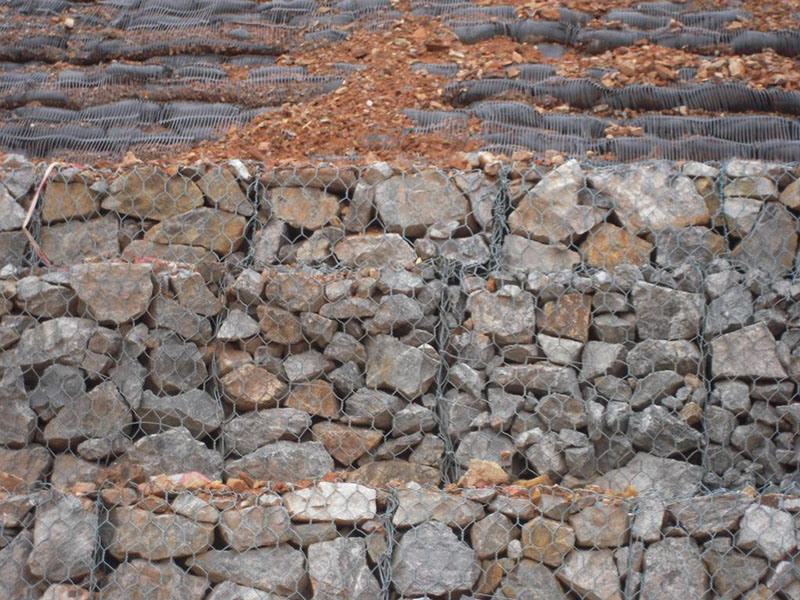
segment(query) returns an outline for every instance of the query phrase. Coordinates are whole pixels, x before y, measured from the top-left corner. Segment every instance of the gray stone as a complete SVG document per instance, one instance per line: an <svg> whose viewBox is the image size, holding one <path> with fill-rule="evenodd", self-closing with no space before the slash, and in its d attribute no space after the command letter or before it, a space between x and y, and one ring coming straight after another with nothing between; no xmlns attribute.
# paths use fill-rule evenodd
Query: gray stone
<svg viewBox="0 0 800 600"><path fill-rule="evenodd" d="M78 220L42 227L39 242L43 252L54 265L67 266L81 263L87 260L106 260L118 257L120 252L119 237L120 228L118 219L111 215L86 221Z"/></svg>
<svg viewBox="0 0 800 600"><path fill-rule="evenodd" d="M169 342L160 344L152 352L150 359L150 368L149 379L156 391L168 393L179 393L186 392L199 387L206 381L208 374L203 357L196 345L190 342L182 343Z"/></svg>
<svg viewBox="0 0 800 600"><path fill-rule="evenodd" d="M37 422L36 414L29 406L27 394L24 385L23 372L18 368L7 368L0 379L0 444L11 447L19 447L27 445L34 438Z"/></svg>
<svg viewBox="0 0 800 600"><path fill-rule="evenodd" d="M445 443L439 436L431 434L426 434L418 445L414 449L408 459L409 463L414 463L431 467L439 467L445 450Z"/></svg>
<svg viewBox="0 0 800 600"><path fill-rule="evenodd" d="M734 250L732 254L733 260L747 268L759 269L772 276L781 276L792 270L797 246L797 218L781 204L769 201L763 208L751 230L743 238L741 242Z"/></svg>
<svg viewBox="0 0 800 600"><path fill-rule="evenodd" d="M349 422L354 425L364 425L375 428L384 429L391 429L394 415L407 405L403 399L381 391L361 388L347 399L345 405L345 413Z"/></svg>
<svg viewBox="0 0 800 600"><path fill-rule="evenodd" d="M0 593L6 598L18 598L26 600L31 597L30 593L36 584L36 577L32 576L26 566L33 544L32 535L29 530L22 530L11 539L6 546L0 549Z"/></svg>
<svg viewBox="0 0 800 600"><path fill-rule="evenodd" d="M176 294L178 302L190 311L207 317L214 316L221 312L224 306L222 302L207 286L201 274L193 271L181 270L170 276L170 285Z"/></svg>
<svg viewBox="0 0 800 600"><path fill-rule="evenodd" d="M764 323L757 323L752 325L718 337L711 341L712 369L712 377L749 378L783 378L788 377L778 358L776 341ZM747 348L748 352L742 352L742 348Z"/></svg>
<svg viewBox="0 0 800 600"><path fill-rule="evenodd" d="M765 505L751 504L746 510L740 524L736 539L736 546L745 551L752 551L774 563L781 560L797 547L796 533L791 515L788 513Z"/></svg>
<svg viewBox="0 0 800 600"><path fill-rule="evenodd" d="M458 594L469 591L477 581L481 570L474 551L456 537L448 526L433 521L421 524L405 533L401 538L394 552L392 561L393 573L393 584L398 593L409 596Z"/></svg>
<svg viewBox="0 0 800 600"><path fill-rule="evenodd" d="M555 365L544 362L527 365L516 365L497 367L490 374L489 381L503 388L509 393L530 392L542 394L553 393L561 393L576 396L580 396L577 378L575 371L569 367Z"/></svg>
<svg viewBox="0 0 800 600"><path fill-rule="evenodd" d="M669 515L690 535L694 537L705 537L726 532L734 532L738 527L739 521L753 501L752 498L740 492L729 492L706 497L699 497L676 501L668 505Z"/></svg>
<svg viewBox="0 0 800 600"><path fill-rule="evenodd" d="M649 546L645 552L641 596L642 600L668 599L681 600L704 597L709 589L709 581L696 543L690 538L667 538Z"/></svg>
<svg viewBox="0 0 800 600"><path fill-rule="evenodd" d="M429 226L454 220L463 224L470 210L469 203L467 199L453 182L441 172L431 170L420 173L392 177L377 184L374 188L374 202L378 215L388 231L402 233L410 238L423 236Z"/></svg>
<svg viewBox="0 0 800 600"><path fill-rule="evenodd" d="M565 597L564 590L554 575L547 567L536 561L523 559L516 566L501 582L497 593L493 596L493 600L503 600L509 598L520 600L561 600Z"/></svg>
<svg viewBox="0 0 800 600"><path fill-rule="evenodd" d="M687 228L669 229L661 231L655 236L656 254L656 262L660 267L673 268L686 263L707 266L715 259L724 255L727 250L727 246L722 236L706 227L685 227Z"/></svg>
<svg viewBox="0 0 800 600"><path fill-rule="evenodd" d="M366 352L362 344L350 335L340 332L336 332L333 336L330 342L326 347L323 354L330 359L334 359L343 363L351 361L359 365L365 364L366 360Z"/></svg>
<svg viewBox="0 0 800 600"><path fill-rule="evenodd" d="M666 505L664 500L660 498L651 496L647 496L637 500L635 515L631 531L631 535L636 539L642 540L644 542L655 542L661 540L662 530L666 515Z"/></svg>
<svg viewBox="0 0 800 600"><path fill-rule="evenodd" d="M383 333L390 333L394 331L407 330L422 320L424 316L421 305L414 299L404 295L388 295L381 298L378 309L369 325L370 334Z"/></svg>
<svg viewBox="0 0 800 600"><path fill-rule="evenodd" d="M202 207L169 217L150 228L145 234L144 240L167 245L176 244L183 244L202 247L220 254L229 254L236 251L244 241L244 230L247 222L245 218L236 214L210 208Z"/></svg>
<svg viewBox="0 0 800 600"><path fill-rule="evenodd" d="M75 483L82 482L99 483L103 478L103 468L100 464L82 459L71 454L56 454L53 460L53 465L49 480L54 489L58 491L68 491Z"/></svg>
<svg viewBox="0 0 800 600"><path fill-rule="evenodd" d="M471 313L474 331L485 334L491 337L499 344L530 343L535 332L535 317L536 309L534 297L528 293L515 286L505 286L495 294L485 291L477 291L469 297L467 303L467 310Z"/></svg>
<svg viewBox="0 0 800 600"><path fill-rule="evenodd" d="M625 503L620 503L616 505L609 505L598 503L592 506L587 507L569 517L569 523L574 530L576 542L578 546L594 548L614 548L627 545L630 534L630 507Z"/></svg>
<svg viewBox="0 0 800 600"><path fill-rule="evenodd" d="M714 590L719 598L726 600L733 600L740 597L757 584L768 571L768 564L765 559L754 556L746 556L738 553L731 546L730 539L716 538L708 543L702 552L702 558L712 582Z"/></svg>
<svg viewBox="0 0 800 600"><path fill-rule="evenodd" d="M330 455L340 463L346 466L350 466L364 456L371 456L383 440L382 433L373 429L355 427L338 423L326 422L318 422L312 426L313 439L323 444Z"/></svg>
<svg viewBox="0 0 800 600"><path fill-rule="evenodd" d="M579 397L570 396L563 394L548 394L540 399L536 406L535 412L546 426L550 430L558 432L563 429L578 429L586 426L587 418L584 400Z"/></svg>
<svg viewBox="0 0 800 600"><path fill-rule="evenodd" d="M222 424L222 433L226 449L241 456L254 452L260 447L279 440L294 440L299 441L301 437L311 426L311 418L306 412L292 408L276 408L250 412L234 417Z"/></svg>
<svg viewBox="0 0 800 600"><path fill-rule="evenodd" d="M308 578L305 568L305 559L302 552L287 545L280 545L276 547L254 549L239 553L231 550L213 550L189 557L186 562L189 569L213 583L229 581L240 585L274 593L280 596L295 599L301 598L308 587Z"/></svg>
<svg viewBox="0 0 800 600"><path fill-rule="evenodd" d="M370 463L366 464L347 474L346 479L374 489L382 489L387 487L389 483L394 481L404 483L412 481L426 487L437 487L441 479L441 474L438 469L419 463L415 464L413 460L408 461L398 460L389 460Z"/></svg>
<svg viewBox="0 0 800 600"><path fill-rule="evenodd" d="M435 428L436 422L436 418L432 410L423 406L416 404L409 404L395 413L392 422L392 436L404 436L413 434L419 432L430 432Z"/></svg>
<svg viewBox="0 0 800 600"><path fill-rule="evenodd" d="M379 335L367 343L367 352L368 356L366 378L367 386L374 389L380 388L398 392L409 399L420 397L430 389L439 367L439 355L430 345L419 348L408 346L389 336Z"/></svg>
<svg viewBox="0 0 800 600"><path fill-rule="evenodd" d="M622 343L627 344L636 340L636 323L635 316L631 313L623 313L622 315L604 314L594 315L592 319L591 331L598 340L609 343Z"/></svg>
<svg viewBox="0 0 800 600"><path fill-rule="evenodd" d="M107 381L95 387L87 394L76 399L70 406L63 409L44 427L44 438L52 448L64 450L86 439L109 437L127 433L133 422L131 412L113 382Z"/></svg>
<svg viewBox="0 0 800 600"><path fill-rule="evenodd" d="M251 587L238 585L230 581L224 581L214 587L209 596L207 596L207 600L282 600L283 597ZM202 585L206 585L205 578Z"/></svg>
<svg viewBox="0 0 800 600"><path fill-rule="evenodd" d="M308 567L315 600L332 600L340 598L364 598L379 597L381 590L380 585L368 566L366 558L366 546L363 538L337 538L339 539L311 544L308 548Z"/></svg>
<svg viewBox="0 0 800 600"><path fill-rule="evenodd" d="M37 445L31 445L18 450L13 450L5 448L0 448L0 471L21 478L25 489L45 480L46 474L50 469L52 462L51 454L45 447ZM3 490L3 485L0 485L0 490L5 491L13 490Z"/></svg>
<svg viewBox="0 0 800 600"><path fill-rule="evenodd" d="M629 486L637 491L638 495L642 495L651 490L652 494L665 498L689 496L693 495L698 488L702 477L702 468L682 461L665 458L661 458L645 453L638 453L627 465L609 472L597 479L594 483L617 493L623 493Z"/></svg>
<svg viewBox="0 0 800 600"><path fill-rule="evenodd" d="M89 574L94 568L94 557L98 527L98 517L94 511L85 507L79 498L73 496L56 494L37 508L33 537L33 547L27 561L27 567L33 575L52 583L79 580Z"/></svg>
<svg viewBox="0 0 800 600"><path fill-rule="evenodd" d="M156 296L152 301L147 311L146 320L150 327L174 331L183 339L203 342L210 341L212 334L211 324L206 318L190 311L176 301L162 296Z"/></svg>
<svg viewBox="0 0 800 600"><path fill-rule="evenodd" d="M463 468L468 468L472 459L478 459L493 462L509 470L515 453L514 445L508 437L485 430L469 432L462 439L455 453L455 460Z"/></svg>
<svg viewBox="0 0 800 600"><path fill-rule="evenodd" d="M421 275L415 272L393 266L388 266L381 269L377 285L378 289L383 293L388 294L403 294L412 297L425 287L425 283Z"/></svg>
<svg viewBox="0 0 800 600"><path fill-rule="evenodd" d="M230 549L240 552L264 546L274 546L287 541L292 537L290 516L286 509L281 506L263 506L257 505L248 507L235 507L221 511L219 521L219 532L226 545L225 549Z"/></svg>
<svg viewBox="0 0 800 600"><path fill-rule="evenodd" d="M215 337L220 341L234 341L246 339L256 336L260 330L259 325L252 317L239 310L235 309L230 311L225 319L220 326Z"/></svg>
<svg viewBox="0 0 800 600"><path fill-rule="evenodd" d="M103 460L110 457L116 457L127 451L133 444L132 440L126 435L118 433L114 435L98 438L92 438L84 441L78 444L76 450L81 457L87 460Z"/></svg>
<svg viewBox="0 0 800 600"><path fill-rule="evenodd" d="M335 522L310 523L297 523L293 524L291 532L292 536L291 541L303 548L307 548L310 544L336 539L339 535Z"/></svg>
<svg viewBox="0 0 800 600"><path fill-rule="evenodd" d="M604 375L623 376L626 370L625 359L628 352L624 344L614 344L598 341L590 341L585 344L582 354L582 364L580 375L582 380L589 381Z"/></svg>
<svg viewBox="0 0 800 600"><path fill-rule="evenodd" d="M220 427L223 416L222 407L218 400L201 390L192 390L182 394L160 397L147 390L142 395L141 403L135 412L140 421L142 429L148 434L157 433L172 427L183 426L195 437L202 437L215 431Z"/></svg>
<svg viewBox="0 0 800 600"><path fill-rule="evenodd" d="M47 319L61 317L68 313L74 313L75 307L75 295L72 290L64 286L51 284L37 277L31 276L20 279L17 283L15 302L17 306L22 312L35 317Z"/></svg>
<svg viewBox="0 0 800 600"><path fill-rule="evenodd" d="M710 406L707 409L704 421L705 429L709 440L726 446L736 426L736 418L734 414L724 408L717 406Z"/></svg>
<svg viewBox="0 0 800 600"><path fill-rule="evenodd" d="M117 339L118 333L99 327L93 320L71 317L59 317L28 327L23 331L19 342L15 348L0 356L0 366L43 367L56 362L74 366L81 366L89 351L89 344L100 336Z"/></svg>
<svg viewBox="0 0 800 600"><path fill-rule="evenodd" d="M698 334L704 311L704 302L702 294L694 294L662 287L639 281L633 288L633 303L637 320L637 328L640 339L660 339L671 340L695 338Z"/></svg>
<svg viewBox="0 0 800 600"><path fill-rule="evenodd" d="M557 577L583 598L590 600L622 600L619 575L611 550L576 550L568 555L564 563L556 572Z"/></svg>
<svg viewBox="0 0 800 600"><path fill-rule="evenodd" d="M363 268L380 268L393 264L410 264L415 261L416 255L412 246L397 233L370 233L370 234L346 236L334 245L334 252L337 258L348 267Z"/></svg>
<svg viewBox="0 0 800 600"><path fill-rule="evenodd" d="M639 165L621 170L617 167L608 169L597 169L589 172L586 177L593 188L612 197L615 213L625 228L635 233L652 231L657 232L669 228L708 224L710 216L708 209L701 195L697 192L691 179L673 172L670 164L665 161L651 165Z"/></svg>
<svg viewBox="0 0 800 600"><path fill-rule="evenodd" d="M698 372L701 357L698 347L693 343L686 340L664 340L650 339L637 343L628 353L628 372L635 377L641 377L656 371L672 370L681 375L694 374Z"/></svg>
<svg viewBox="0 0 800 600"><path fill-rule="evenodd" d="M170 506L171 510L176 514L181 515L195 521L210 523L217 523L219 519L220 515L219 511L208 502L196 496L191 492L185 492L176 495Z"/></svg>
<svg viewBox="0 0 800 600"><path fill-rule="evenodd" d="M719 381L714 384L714 389L712 393L712 400L717 400L723 408L730 411L735 415L741 415L749 412L751 404L749 394L749 387L746 383L737 381Z"/></svg>
<svg viewBox="0 0 800 600"><path fill-rule="evenodd" d="M198 522L182 516L168 513L159 514L133 507L113 507L101 529L101 537L108 554L119 560L132 556L153 560L159 560L164 558L189 556L206 551L212 544L214 537L214 524Z"/></svg>
<svg viewBox="0 0 800 600"><path fill-rule="evenodd" d="M702 436L700 432L692 428L685 422L674 416L666 409L661 406L653 405L631 416L627 434L635 447L646 450L658 456L664 457L683 452L690 452L698 448L702 440Z"/></svg>
<svg viewBox="0 0 800 600"><path fill-rule="evenodd" d="M728 288L709 303L703 331L706 337L713 337L743 327L748 324L753 315L753 307L752 296L748 290L742 286L733 286Z"/></svg>
<svg viewBox="0 0 800 600"><path fill-rule="evenodd" d="M313 313L306 312L301 314L301 327L306 340L319 346L324 347L330 344L338 328L338 322Z"/></svg>
<svg viewBox="0 0 800 600"><path fill-rule="evenodd" d="M290 383L309 381L316 379L325 373L333 369L333 363L320 353L314 350L310 350L299 354L290 355L284 360L283 365L286 376Z"/></svg>
<svg viewBox="0 0 800 600"><path fill-rule="evenodd" d="M546 475L552 478L558 478L566 472L566 463L561 452L563 444L556 433L542 431L539 427L521 434L525 439L526 449L524 453L526 458L532 466L536 473L540 475ZM519 447L520 443L519 436L515 442Z"/></svg>
<svg viewBox="0 0 800 600"><path fill-rule="evenodd" d="M545 244L516 235L506 235L501 252L501 263L503 268L511 272L526 273L534 271L542 273L548 273L572 268L581 262L580 255L561 244Z"/></svg>
<svg viewBox="0 0 800 600"><path fill-rule="evenodd" d="M288 482L304 479L313 479L322 477L334 468L333 460L327 452L322 444L315 442L304 442L279 441L265 445L239 459L230 460L225 463L225 472L230 476L236 477L242 470L255 479Z"/></svg>
<svg viewBox="0 0 800 600"><path fill-rule="evenodd" d="M560 567L568 553L574 549L575 535L571 527L558 520L537 516L525 523L522 528L521 533L522 554L527 558L541 562L552 567ZM499 513L493 513L489 516L499 515Z"/></svg>
<svg viewBox="0 0 800 600"><path fill-rule="evenodd" d="M503 554L511 540L518 539L520 534L519 530L507 516L495 512L476 522L470 530L470 538L471 544L479 559L483 559Z"/></svg>
<svg viewBox="0 0 800 600"><path fill-rule="evenodd" d="M80 299L87 307L93 316L100 322L116 325L136 319L147 311L153 290L153 285L151 277L152 267L147 264L135 264L123 262L103 262L99 263L75 265L70 269L70 284Z"/></svg>
<svg viewBox="0 0 800 600"><path fill-rule="evenodd" d="M458 496L448 494L438 490L430 490L413 488L397 490L397 505L391 522L398 528L414 527L427 521L434 521L445 524L452 528L459 528L464 529L484 516L484 510L481 504Z"/></svg>
<svg viewBox="0 0 800 600"><path fill-rule="evenodd" d="M126 403L133 409L138 408L141 401L148 369L134 358L127 355L124 349L123 354L117 362L116 366L109 370L110 377L117 387Z"/></svg>
<svg viewBox="0 0 800 600"><path fill-rule="evenodd" d="M569 339L551 336L539 332L536 337L538 343L541 347L548 361L560 365L572 365L579 362L585 343Z"/></svg>
<svg viewBox="0 0 800 600"><path fill-rule="evenodd" d="M207 585L206 578L188 574L169 561L157 562L136 558L132 558L121 564L105 578L100 597L106 600L125 597L136 600L202 600L206 591ZM226 600L225 596L215 595L213 592L211 596L217 600ZM244 600L275 600L270 598L253 598ZM227 597L227 600L238 600L234 597Z"/></svg>
<svg viewBox="0 0 800 600"><path fill-rule="evenodd" d="M742 197L763 200L775 199L778 194L776 185L774 181L768 177L748 175L734 178L722 188L724 197Z"/></svg>
<svg viewBox="0 0 800 600"><path fill-rule="evenodd" d="M507 393L501 389L497 388L490 388L487 392L487 399L490 411L490 424L492 428L497 430L506 431L512 426L524 402L524 397Z"/></svg>
<svg viewBox="0 0 800 600"><path fill-rule="evenodd" d="M175 474L193 471L197 471L212 479L220 479L222 467L222 457L215 451L207 448L202 442L195 440L189 431L182 426L164 432L147 436L140 439L115 463L122 468L141 467L146 478L161 474Z"/></svg>

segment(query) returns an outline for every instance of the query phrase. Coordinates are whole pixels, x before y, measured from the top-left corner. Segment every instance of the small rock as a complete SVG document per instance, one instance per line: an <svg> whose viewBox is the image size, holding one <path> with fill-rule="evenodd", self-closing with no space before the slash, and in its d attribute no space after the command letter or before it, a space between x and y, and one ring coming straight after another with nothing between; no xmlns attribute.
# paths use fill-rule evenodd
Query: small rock
<svg viewBox="0 0 800 600"><path fill-rule="evenodd" d="M284 495L283 501L293 520L301 522L314 521L333 522L339 525L354 525L375 518L376 514L376 492L373 488L353 483L332 483L323 481L312 487L300 489Z"/></svg>
<svg viewBox="0 0 800 600"><path fill-rule="evenodd" d="M698 448L702 440L700 432L692 428L688 424L673 416L664 407L653 405L631 416L628 428L628 435L635 447L644 449L658 456L666 457L676 453L689 452Z"/></svg>
<svg viewBox="0 0 800 600"><path fill-rule="evenodd" d="M700 360L700 352L695 344L686 340L664 340L650 339L637 343L628 353L628 372L635 377L641 377L657 371L672 370L681 375L694 374L698 372Z"/></svg>
<svg viewBox="0 0 800 600"><path fill-rule="evenodd" d="M228 313L226 318L219 327L216 337L219 341L235 341L242 340L256 336L260 332L259 324L251 317L242 311L234 309Z"/></svg>
<svg viewBox="0 0 800 600"><path fill-rule="evenodd" d="M194 437L202 437L216 431L220 426L223 416L222 406L218 401L202 390L193 390L173 396L160 397L147 390L142 395L141 403L135 412L141 424L142 429L148 434L157 433L171 427L184 426Z"/></svg>
<svg viewBox="0 0 800 600"><path fill-rule="evenodd" d="M519 530L508 517L499 513L491 513L474 524L470 531L471 544L477 555L481 559L500 555L504 553L510 541L519 537Z"/></svg>
<svg viewBox="0 0 800 600"><path fill-rule="evenodd" d="M525 557L552 567L560 567L563 563L566 556L575 548L575 534L573 529L559 521L539 516L532 519L523 525L521 532L522 553Z"/></svg>
<svg viewBox="0 0 800 600"><path fill-rule="evenodd" d="M302 435L311 428L311 418L306 412L292 408L272 408L274 409L258 410L236 416L222 424L222 433L226 449L241 456L254 452L260 447L279 440L292 440L299 441Z"/></svg>
<svg viewBox="0 0 800 600"><path fill-rule="evenodd" d="M321 422L312 426L314 440L322 443L330 455L340 463L346 466L350 466L364 455L371 454L383 440L382 434L372 429L354 427L337 423Z"/></svg>
<svg viewBox="0 0 800 600"><path fill-rule="evenodd" d="M532 295L514 286L505 286L498 292L494 294L481 290L470 295L467 302L467 310L471 313L474 331L488 335L501 345L516 343L526 344L531 342L533 338L535 322L535 301Z"/></svg>
<svg viewBox="0 0 800 600"><path fill-rule="evenodd" d="M581 294L569 293L556 300L546 303L543 308L543 312L538 321L537 326L538 330L548 335L567 338L585 343L588 339L589 322L591 310L591 298Z"/></svg>
<svg viewBox="0 0 800 600"><path fill-rule="evenodd" d="M740 524L736 544L741 549L747 551L753 551L773 562L781 560L797 546L796 534L791 515L783 511L762 505L752 504L746 510Z"/></svg>
<svg viewBox="0 0 800 600"><path fill-rule="evenodd" d="M380 335L368 342L367 349L368 358L366 378L367 386L374 389L383 388L399 392L409 399L414 399L426 393L432 384L439 367L438 353L429 345L418 348L408 346L389 336Z"/></svg>
<svg viewBox="0 0 800 600"><path fill-rule="evenodd" d="M81 263L87 260L107 260L117 257L120 252L119 237L120 229L118 220L111 215L86 221L77 220L58 224L41 227L39 243L44 253L54 265L67 266Z"/></svg>
<svg viewBox="0 0 800 600"><path fill-rule="evenodd" d="M515 235L506 235L501 252L501 263L503 268L509 271L527 273L533 271L543 273L548 273L572 268L581 262L580 255L561 244L544 244Z"/></svg>
<svg viewBox="0 0 800 600"><path fill-rule="evenodd" d="M274 408L285 394L287 389L286 385L274 375L265 369L256 366L252 364L245 364L233 370L221 379L223 397L239 411Z"/></svg>
<svg viewBox="0 0 800 600"><path fill-rule="evenodd" d="M220 254L228 254L237 250L242 245L246 219L241 216L223 211L203 207L169 217L158 223L147 231L144 240L162 244L183 244L202 247Z"/></svg>
<svg viewBox="0 0 800 600"><path fill-rule="evenodd" d="M348 267L365 268L380 268L393 264L400 264L413 263L417 257L414 250L398 233L373 233L369 234L347 236L334 245L334 252L338 259Z"/></svg>
<svg viewBox="0 0 800 600"><path fill-rule="evenodd" d="M272 204L272 210L275 217L287 223L293 227L313 230L321 228L337 215L339 208L339 200L336 196L319 189L304 187L283 187L270 190L270 197Z"/></svg>
<svg viewBox="0 0 800 600"><path fill-rule="evenodd" d="M226 544L226 549L230 549L240 552L264 546L275 546L292 538L291 521L287 510L281 506L258 506L236 507L220 512L219 532Z"/></svg>

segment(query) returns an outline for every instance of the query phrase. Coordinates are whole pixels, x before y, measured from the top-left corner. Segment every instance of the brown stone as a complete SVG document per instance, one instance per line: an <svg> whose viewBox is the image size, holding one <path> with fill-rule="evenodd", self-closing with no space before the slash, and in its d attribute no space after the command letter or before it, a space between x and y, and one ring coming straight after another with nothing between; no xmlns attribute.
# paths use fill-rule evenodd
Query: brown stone
<svg viewBox="0 0 800 600"><path fill-rule="evenodd" d="M242 245L246 221L244 217L231 213L204 207L170 217L152 227L145 235L145 240L165 244L185 244L193 246L199 246L223 254L234 252Z"/></svg>
<svg viewBox="0 0 800 600"><path fill-rule="evenodd" d="M383 439L381 433L373 429L353 427L336 423L320 422L312 427L314 439L322 443L330 455L342 464L349 466L361 457L377 448Z"/></svg>
<svg viewBox="0 0 800 600"><path fill-rule="evenodd" d="M591 297L576 293L569 293L545 304L537 323L537 329L546 334L557 337L564 337L578 341L584 342L588 341L589 323L591 311Z"/></svg>
<svg viewBox="0 0 800 600"><path fill-rule="evenodd" d="M161 221L203 205L203 195L199 188L189 179L178 175L171 175L151 167L140 167L112 181L109 191L111 195L102 201L102 205L104 209L141 218Z"/></svg>
<svg viewBox="0 0 800 600"><path fill-rule="evenodd" d="M286 392L286 386L274 375L265 369L256 366L252 364L246 364L237 368L226 375L221 380L223 395L236 409L245 411L275 407Z"/></svg>
<svg viewBox="0 0 800 600"><path fill-rule="evenodd" d="M330 419L337 418L340 410L340 404L334 392L333 387L329 382L322 380L316 380L309 382L300 382L293 385L285 402L285 406L304 411L312 415Z"/></svg>
<svg viewBox="0 0 800 600"><path fill-rule="evenodd" d="M70 283L80 299L99 322L118 324L125 323L142 315L148 309L153 289L151 275L152 267L148 264L134 264L122 262L105 262L72 266L70 273Z"/></svg>
<svg viewBox="0 0 800 600"><path fill-rule="evenodd" d="M290 312L283 309L265 305L261 305L257 307L257 312L259 319L259 326L264 338L268 341L287 345L297 343L303 339L303 334L300 319Z"/></svg>
<svg viewBox="0 0 800 600"><path fill-rule="evenodd" d="M263 272L265 282L264 295L268 302L275 303L285 309L296 312L318 312L320 308L326 301L324 289L329 279L324 273L304 271L300 272L293 271L287 272L276 269L268 269Z"/></svg>
<svg viewBox="0 0 800 600"><path fill-rule="evenodd" d="M107 523L101 528L101 535L108 552L118 560L132 556L139 556L153 560L194 555L208 549L214 538L214 524L199 522L176 514L158 514L132 507L117 507L110 511Z"/></svg>
<svg viewBox="0 0 800 600"><path fill-rule="evenodd" d="M211 166L196 183L208 200L218 208L225 211L232 212L246 216L252 216L255 212L253 204L248 200L231 171L227 167Z"/></svg>
<svg viewBox="0 0 800 600"><path fill-rule="evenodd" d="M72 182L54 181L48 183L42 198L40 216L43 222L50 223L56 221L63 221L78 217L86 217L97 211L97 194L90 189L90 182L77 180Z"/></svg>
<svg viewBox="0 0 800 600"><path fill-rule="evenodd" d="M339 207L339 199L335 196L319 189L304 187L284 187L270 190L270 195L272 202L273 215L277 218L288 223L293 227L313 230L321 228L337 215Z"/></svg>
<svg viewBox="0 0 800 600"><path fill-rule="evenodd" d="M589 234L579 247L584 263L588 266L612 270L619 265L628 264L644 265L649 263L649 258L654 246L645 240L638 237L626 230L609 223L603 223Z"/></svg>
<svg viewBox="0 0 800 600"><path fill-rule="evenodd" d="M573 550L575 543L575 534L572 528L558 521L539 516L529 521L522 527L521 540L524 556L552 567L559 567L568 553Z"/></svg>
<svg viewBox="0 0 800 600"><path fill-rule="evenodd" d="M367 464L346 475L347 481L358 483L365 486L380 489L386 488L390 482L396 482L401 485L408 482L415 482L423 486L438 486L441 476L438 469L397 459L386 461L379 461Z"/></svg>
<svg viewBox="0 0 800 600"><path fill-rule="evenodd" d="M51 262L56 265L70 265L83 262L88 259L105 260L118 256L120 251L119 240L119 223L116 217L108 215L104 217L85 221L78 220L41 227L39 243L43 251Z"/></svg>

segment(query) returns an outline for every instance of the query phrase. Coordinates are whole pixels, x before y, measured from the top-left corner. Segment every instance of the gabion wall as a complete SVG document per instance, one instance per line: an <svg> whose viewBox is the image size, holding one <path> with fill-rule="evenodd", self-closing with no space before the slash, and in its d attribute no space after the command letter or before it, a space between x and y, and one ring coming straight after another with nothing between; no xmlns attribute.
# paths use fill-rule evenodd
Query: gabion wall
<svg viewBox="0 0 800 600"><path fill-rule="evenodd" d="M800 598L796 562L800 503L797 379L800 374L800 285L795 282L800 196L800 166L737 161L720 165L656 162L603 168L569 161L550 168L504 164L480 154L469 171L319 165L283 169L233 160L225 164L165 169L139 164L114 172L63 165L48 170L11 155L0 173L0 598L45 599L249 600L362 598L611 599Z"/></svg>

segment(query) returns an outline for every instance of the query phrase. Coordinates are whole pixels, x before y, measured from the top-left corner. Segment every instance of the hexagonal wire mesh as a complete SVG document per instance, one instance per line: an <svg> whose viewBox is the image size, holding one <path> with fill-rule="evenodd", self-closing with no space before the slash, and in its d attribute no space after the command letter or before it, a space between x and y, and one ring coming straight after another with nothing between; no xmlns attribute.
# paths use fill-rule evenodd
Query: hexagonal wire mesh
<svg viewBox="0 0 800 600"><path fill-rule="evenodd" d="M800 167L737 160L723 164L653 162L607 167L568 161L550 168L491 163L466 171L321 165L279 169L240 161L175 169L135 166L116 172L61 166L52 171L13 156L1 166L0 445L0 595L5 598L199 599L352 598L797 598L800 590L796 569L798 493L798 297L795 269Z"/></svg>

